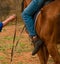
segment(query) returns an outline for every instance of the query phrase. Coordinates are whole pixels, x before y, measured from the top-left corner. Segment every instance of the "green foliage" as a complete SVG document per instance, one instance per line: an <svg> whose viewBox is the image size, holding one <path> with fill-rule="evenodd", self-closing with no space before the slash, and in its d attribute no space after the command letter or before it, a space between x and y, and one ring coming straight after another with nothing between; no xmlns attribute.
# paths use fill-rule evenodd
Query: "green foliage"
<svg viewBox="0 0 60 64"><path fill-rule="evenodd" d="M0 60L4 60L5 58L5 57L0 55Z"/></svg>
<svg viewBox="0 0 60 64"><path fill-rule="evenodd" d="M23 64L23 62L18 62L18 64Z"/></svg>
<svg viewBox="0 0 60 64"><path fill-rule="evenodd" d="M2 62L2 64L9 64L6 62Z"/></svg>

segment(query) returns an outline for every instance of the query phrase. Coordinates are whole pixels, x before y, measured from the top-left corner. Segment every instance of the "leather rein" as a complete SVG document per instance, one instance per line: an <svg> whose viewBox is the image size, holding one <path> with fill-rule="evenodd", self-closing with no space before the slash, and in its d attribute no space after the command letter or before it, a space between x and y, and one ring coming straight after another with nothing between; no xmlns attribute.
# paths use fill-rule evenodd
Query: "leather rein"
<svg viewBox="0 0 60 64"><path fill-rule="evenodd" d="M19 34L19 37L17 41L16 40L16 36L17 26L17 18L16 16L15 25L15 29L13 38L13 42L11 50L11 57L10 61L11 63L9 64L12 64L13 59L14 51L16 51L17 46L20 40L20 39L25 27L25 24ZM15 44L15 40L16 42ZM16 12L17 12L17 11L16 10ZM17 16L17 13L16 14Z"/></svg>

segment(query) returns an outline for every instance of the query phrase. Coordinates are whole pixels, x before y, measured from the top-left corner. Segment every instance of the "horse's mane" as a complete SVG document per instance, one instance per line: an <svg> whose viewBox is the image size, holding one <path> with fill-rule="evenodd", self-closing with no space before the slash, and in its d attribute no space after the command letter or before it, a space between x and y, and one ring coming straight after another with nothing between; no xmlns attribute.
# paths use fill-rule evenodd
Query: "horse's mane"
<svg viewBox="0 0 60 64"><path fill-rule="evenodd" d="M21 13L24 9L24 0L22 0L21 5Z"/></svg>

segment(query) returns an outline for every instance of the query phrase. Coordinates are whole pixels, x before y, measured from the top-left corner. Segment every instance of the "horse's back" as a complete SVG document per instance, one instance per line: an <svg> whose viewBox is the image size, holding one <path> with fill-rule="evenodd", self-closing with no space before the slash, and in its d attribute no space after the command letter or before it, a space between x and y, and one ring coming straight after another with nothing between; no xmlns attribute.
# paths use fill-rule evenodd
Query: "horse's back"
<svg viewBox="0 0 60 64"><path fill-rule="evenodd" d="M52 40L54 40L56 42L60 42L60 0L57 0L43 7L43 10L42 8L41 13L39 13L37 20L36 26L36 30L38 34L43 40L48 41L52 38Z"/></svg>

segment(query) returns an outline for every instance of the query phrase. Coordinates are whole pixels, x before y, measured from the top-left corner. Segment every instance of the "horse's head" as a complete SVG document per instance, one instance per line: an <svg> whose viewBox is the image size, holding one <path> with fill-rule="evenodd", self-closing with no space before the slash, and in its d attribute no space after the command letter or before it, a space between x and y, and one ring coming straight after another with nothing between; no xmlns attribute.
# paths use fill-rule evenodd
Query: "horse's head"
<svg viewBox="0 0 60 64"><path fill-rule="evenodd" d="M28 6L31 1L31 0L26 1L28 0L23 0L21 4L21 12Z"/></svg>

